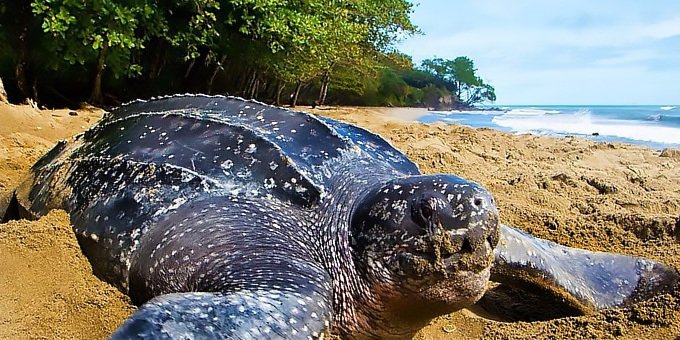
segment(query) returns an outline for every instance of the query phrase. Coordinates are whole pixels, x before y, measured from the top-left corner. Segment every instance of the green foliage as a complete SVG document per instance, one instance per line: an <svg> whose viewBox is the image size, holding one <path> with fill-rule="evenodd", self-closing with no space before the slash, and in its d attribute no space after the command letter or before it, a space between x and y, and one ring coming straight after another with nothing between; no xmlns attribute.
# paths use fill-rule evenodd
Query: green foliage
<svg viewBox="0 0 680 340"><path fill-rule="evenodd" d="M139 0L118 1L110 0L92 0L88 1L70 0L34 0L31 4L34 14L41 18L43 30L54 38L62 58L71 64L84 64L93 60L105 49L111 49L110 53L116 57L117 61L108 66L115 76L126 75L138 75L141 71L139 66L130 62L130 57L133 50L138 49L143 49L148 36L136 34L141 23L152 19L154 8L145 1Z"/></svg>
<svg viewBox="0 0 680 340"><path fill-rule="evenodd" d="M495 101L496 97L494 88L490 85L485 83L476 73L477 71L472 60L464 55L451 60L439 58L429 59L424 60L421 65L422 70L429 73L441 82L446 88L452 92L458 102L466 106L485 101Z"/></svg>
<svg viewBox="0 0 680 340"><path fill-rule="evenodd" d="M286 98L294 88L301 88L301 101L308 103L325 97L326 89L332 102L371 105L430 105L444 97L462 98L467 104L495 98L494 89L478 77L472 61L464 56L453 60L432 59L415 68L410 57L395 50L395 41L418 32L409 17L414 7L408 0L363 0L341 1L305 0L180 0L172 2L154 2L142 0L24 0L17 2L0 2L0 45L10 47L0 49L0 78L14 80L14 65L22 65L26 78L21 84L39 88L38 93L54 94L57 98L78 101L92 88L91 99L104 99L103 92L110 98L123 100L167 93L207 91L256 97L261 100L272 100L280 94ZM16 47L22 32L28 32L28 54Z"/></svg>

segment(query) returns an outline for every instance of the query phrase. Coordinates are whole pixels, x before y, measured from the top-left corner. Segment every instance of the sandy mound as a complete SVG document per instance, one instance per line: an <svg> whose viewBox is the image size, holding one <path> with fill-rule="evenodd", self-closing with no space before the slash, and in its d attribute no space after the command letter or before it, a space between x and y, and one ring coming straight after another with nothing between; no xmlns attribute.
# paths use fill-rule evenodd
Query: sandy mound
<svg viewBox="0 0 680 340"><path fill-rule="evenodd" d="M37 221L13 221L0 225L0 256L2 264L2 277L0 281L0 338L105 338L133 311L128 298L107 284L102 282L92 275L90 264L82 254L69 224L68 215L62 211L54 211Z"/></svg>
<svg viewBox="0 0 680 340"><path fill-rule="evenodd" d="M372 109L344 108L316 111L321 114L359 124L388 138L418 164L424 173L454 173L484 185L494 193L504 222L522 228L538 236L572 246L646 256L680 268L680 158L648 149L620 144L598 143L572 138L555 139L530 136L516 136L487 129L473 129L456 125L426 125L396 120L393 116L412 118L423 112L412 109ZM20 221L0 226L0 307L0 338L57 337L93 338L108 335L133 310L124 296L94 277L87 262L80 253L64 212L55 212L36 222ZM490 321L465 310L438 318L415 337L420 338L519 337L528 338L557 336L669 338L680 334L680 299L672 294L624 309L610 310L588 316L567 318L543 322L505 323ZM57 140L84 130L102 115L98 110L80 110L73 116L68 110L37 111L30 108L0 104L0 115L7 124L0 125L0 194L14 186L29 167Z"/></svg>

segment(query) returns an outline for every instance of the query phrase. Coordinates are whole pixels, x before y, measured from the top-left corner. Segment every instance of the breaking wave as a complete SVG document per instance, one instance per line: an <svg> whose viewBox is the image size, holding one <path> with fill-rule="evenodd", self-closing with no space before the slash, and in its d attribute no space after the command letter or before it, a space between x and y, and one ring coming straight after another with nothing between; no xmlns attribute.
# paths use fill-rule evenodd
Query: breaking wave
<svg viewBox="0 0 680 340"><path fill-rule="evenodd" d="M680 127L668 126L659 124L660 121L672 121L680 119L674 116L666 116L662 114L655 115L646 121L634 120L611 119L594 116L590 110L584 109L571 113L554 114L560 111L527 109L515 109L493 118L492 122L497 125L511 130L518 133L591 135L605 136L622 138L659 143L674 144L680 144Z"/></svg>

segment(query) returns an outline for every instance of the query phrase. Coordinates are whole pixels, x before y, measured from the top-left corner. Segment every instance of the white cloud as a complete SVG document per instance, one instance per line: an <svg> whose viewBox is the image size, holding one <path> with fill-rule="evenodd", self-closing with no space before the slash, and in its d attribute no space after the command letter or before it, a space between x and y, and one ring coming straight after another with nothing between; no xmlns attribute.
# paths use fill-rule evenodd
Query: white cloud
<svg viewBox="0 0 680 340"><path fill-rule="evenodd" d="M451 58L463 55L473 58L481 76L495 86L500 103L618 103L622 104L643 103L678 103L680 90L680 61L680 49L670 50L671 44L666 40L680 35L680 7L666 8L671 2L649 6L636 1L558 2L519 1L511 3L485 0L480 2L459 4L462 15L452 16L450 12L431 3L427 4L429 12L423 15L425 36L415 37L402 43L401 50L413 56L416 62L435 56ZM440 0L437 5L455 7ZM558 8L551 7L555 2L559 4ZM658 66L665 66L662 72Z"/></svg>
<svg viewBox="0 0 680 340"><path fill-rule="evenodd" d="M643 37L645 36L654 39L663 39L672 37L680 35L680 16L668 19L662 21L647 25L644 27L640 28L639 32Z"/></svg>
<svg viewBox="0 0 680 340"><path fill-rule="evenodd" d="M489 80L495 86L498 97L498 102L504 104L667 104L677 104L679 100L680 86L677 81L677 75L664 72L649 72L645 68L635 67L575 67L570 69L550 70L527 70L519 72L509 69L499 68L489 69L489 73L494 75Z"/></svg>
<svg viewBox="0 0 680 340"><path fill-rule="evenodd" d="M560 27L539 27L495 26L491 25L440 36L430 35L415 37L403 44L405 49L414 51L451 50L463 51L496 50L500 49L512 53L541 50L557 46L585 48L592 47L623 47L638 44L649 43L651 39L656 40L680 35L680 16L660 22L648 24L642 23L620 23L616 25L608 26L585 27L580 29L571 29Z"/></svg>

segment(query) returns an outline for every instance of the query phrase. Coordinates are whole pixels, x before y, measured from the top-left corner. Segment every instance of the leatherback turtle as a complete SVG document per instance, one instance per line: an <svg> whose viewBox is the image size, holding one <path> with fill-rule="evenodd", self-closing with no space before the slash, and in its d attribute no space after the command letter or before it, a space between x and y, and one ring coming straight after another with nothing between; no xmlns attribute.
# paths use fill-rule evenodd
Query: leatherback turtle
<svg viewBox="0 0 680 340"><path fill-rule="evenodd" d="M330 332L345 337L399 337L411 335L432 318L473 304L485 293L489 279L522 287L537 287L562 295L562 300L585 310L621 306L656 294L679 280L675 270L648 259L567 248L501 224L492 196L481 186L452 175L421 175L417 166L380 136L347 123L232 97L186 95L131 102L107 114L99 124L79 136L60 142L33 166L31 174L0 207L4 220L12 218L36 218L55 208L68 210L78 241L98 277L118 287L141 307L113 334L113 338L311 338Z"/></svg>

